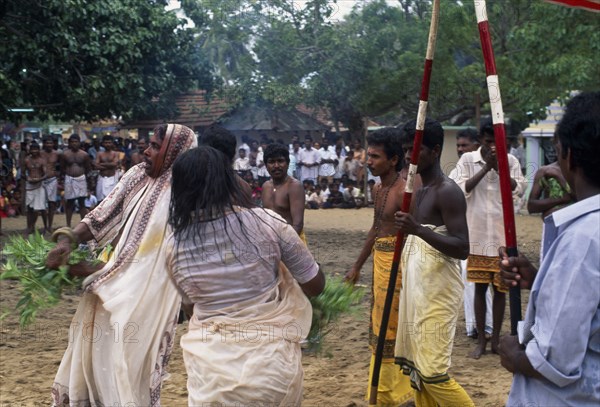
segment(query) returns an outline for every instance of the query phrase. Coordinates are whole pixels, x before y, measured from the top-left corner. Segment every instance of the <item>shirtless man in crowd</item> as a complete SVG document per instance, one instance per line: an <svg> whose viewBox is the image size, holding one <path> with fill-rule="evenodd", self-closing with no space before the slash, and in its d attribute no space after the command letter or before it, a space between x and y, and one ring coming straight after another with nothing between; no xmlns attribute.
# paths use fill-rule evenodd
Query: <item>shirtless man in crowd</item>
<svg viewBox="0 0 600 407"><path fill-rule="evenodd" d="M78 202L80 215L82 219L87 213L85 206L85 199L88 191L86 177L91 170L91 158L86 152L80 149L81 143L80 138L78 134L74 134L69 137L68 146L70 147L61 154L61 175L64 176L64 192L66 220L67 226L71 228L71 220L76 201Z"/></svg>
<svg viewBox="0 0 600 407"><path fill-rule="evenodd" d="M45 169L46 177L43 182L44 189L45 189L48 210L47 221L47 230L52 233L53 225L53 219L56 209L58 190L58 178L60 167L60 155L54 148L54 141L52 136L45 136L43 139L43 150L41 153L41 157L46 161L46 167Z"/></svg>
<svg viewBox="0 0 600 407"><path fill-rule="evenodd" d="M131 154L131 167L132 167L143 162L144 160L144 151L148 148L148 144L146 139L142 137L138 140L137 145L137 150Z"/></svg>
<svg viewBox="0 0 600 407"><path fill-rule="evenodd" d="M46 208L46 195L42 181L46 178L46 163L40 154L40 146L35 142L30 145L30 154L24 159L22 172L25 176L26 184L27 229L27 235L34 232L38 214L41 214L44 226L44 233L47 229Z"/></svg>
<svg viewBox="0 0 600 407"><path fill-rule="evenodd" d="M304 222L305 195L302 183L296 179L288 175L288 169L290 160L289 156L289 152L286 146L278 144L269 144L264 151L264 161L271 179L265 182L262 186L262 198L263 206L274 211L283 217L296 231L302 240L306 243L303 230Z"/></svg>
<svg viewBox="0 0 600 407"><path fill-rule="evenodd" d="M96 188L96 197L99 203L109 194L116 185L118 181L117 170L119 169L120 165L119 153L114 150L114 141L112 136L103 136L102 144L105 150L106 151L98 152L94 165L95 169L99 170L99 175Z"/></svg>

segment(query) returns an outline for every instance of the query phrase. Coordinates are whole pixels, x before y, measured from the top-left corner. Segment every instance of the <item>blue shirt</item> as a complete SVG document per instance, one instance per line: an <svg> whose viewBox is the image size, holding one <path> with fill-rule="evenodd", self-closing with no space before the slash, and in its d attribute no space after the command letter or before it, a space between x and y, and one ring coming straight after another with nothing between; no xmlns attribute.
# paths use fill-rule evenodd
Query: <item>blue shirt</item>
<svg viewBox="0 0 600 407"><path fill-rule="evenodd" d="M557 211L547 218L544 235L555 236L554 240L545 246L544 258L533 285L525 318L519 325L519 339L526 347L526 354L531 364L544 378L538 379L515 374L507 406L600 406L600 195L596 195Z"/></svg>

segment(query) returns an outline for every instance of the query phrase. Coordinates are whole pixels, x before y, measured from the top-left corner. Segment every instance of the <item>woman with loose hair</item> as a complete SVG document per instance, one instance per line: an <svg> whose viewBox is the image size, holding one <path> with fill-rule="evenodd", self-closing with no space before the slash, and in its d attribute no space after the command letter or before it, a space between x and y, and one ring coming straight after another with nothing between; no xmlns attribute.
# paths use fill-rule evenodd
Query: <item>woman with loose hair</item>
<svg viewBox="0 0 600 407"><path fill-rule="evenodd" d="M188 333L183 336L181 341L188 378L189 405L202 405L210 402L251 404L255 402L272 405L300 405L302 398L302 371L300 342L309 332L313 312L307 297L317 295L324 289L324 277L313 257L290 225L273 211L255 206L241 188L228 161L222 153L208 146L202 146L182 154L173 165L171 202L169 212L169 222L173 229L167 256L169 272L181 293L188 312L193 315L190 320Z"/></svg>

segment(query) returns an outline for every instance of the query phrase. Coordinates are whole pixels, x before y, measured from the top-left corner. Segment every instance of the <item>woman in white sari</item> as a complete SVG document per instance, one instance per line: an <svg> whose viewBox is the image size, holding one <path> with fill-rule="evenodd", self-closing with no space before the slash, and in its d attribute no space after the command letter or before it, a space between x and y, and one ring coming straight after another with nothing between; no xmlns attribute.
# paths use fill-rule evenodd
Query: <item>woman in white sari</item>
<svg viewBox="0 0 600 407"><path fill-rule="evenodd" d="M85 290L71 325L68 346L53 384L52 395L54 405L89 406L159 406L161 385L172 347L181 298L165 270L165 246L168 229L167 218L170 196L171 167L177 156L196 145L196 138L192 130L183 126L170 124L156 129L144 154L145 162L132 167L123 177L109 195L72 230L65 228L56 231L57 247L48 254L47 266L57 268L70 252L72 245L87 241L100 247L112 246L112 252L102 260L106 262L92 268L80 267L80 275L87 275L83 285Z"/></svg>
<svg viewBox="0 0 600 407"><path fill-rule="evenodd" d="M254 206L240 186L229 162L222 153L210 147L202 146L183 154L173 165L172 196L169 217L174 232L169 241L168 268L185 301L193 310L188 332L181 341L188 378L189 406L208 405L213 402L235 405L297 406L301 404L303 374L299 342L306 337L310 328L312 309L306 296L318 295L324 287L324 277L314 259L293 228L274 212Z"/></svg>

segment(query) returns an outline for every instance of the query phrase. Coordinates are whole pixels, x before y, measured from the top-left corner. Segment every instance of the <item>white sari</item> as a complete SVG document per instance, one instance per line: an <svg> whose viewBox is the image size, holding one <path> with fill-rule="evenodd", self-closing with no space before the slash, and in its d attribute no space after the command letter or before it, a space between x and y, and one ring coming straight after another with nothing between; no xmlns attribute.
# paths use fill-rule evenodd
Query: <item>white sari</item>
<svg viewBox="0 0 600 407"><path fill-rule="evenodd" d="M201 406L213 403L231 405L299 406L302 400L303 381L300 342L309 333L312 316L312 306L286 267L281 264L278 283L272 289L261 296L218 310L218 315L203 314L199 307L194 307L194 315L189 324L189 332L182 337L181 342L188 379L188 405Z"/></svg>
<svg viewBox="0 0 600 407"><path fill-rule="evenodd" d="M68 347L60 365L52 390L54 404L60 406L107 406L118 405L159 406L161 385L172 348L181 298L165 269L168 208L170 200L170 165L180 153L196 145L195 136L190 129L177 125L169 125L161 153L164 169L156 179L146 175L144 164L137 165L127 172L107 198L83 220L101 248L113 243L114 248L103 268L84 281L85 291L71 325Z"/></svg>

